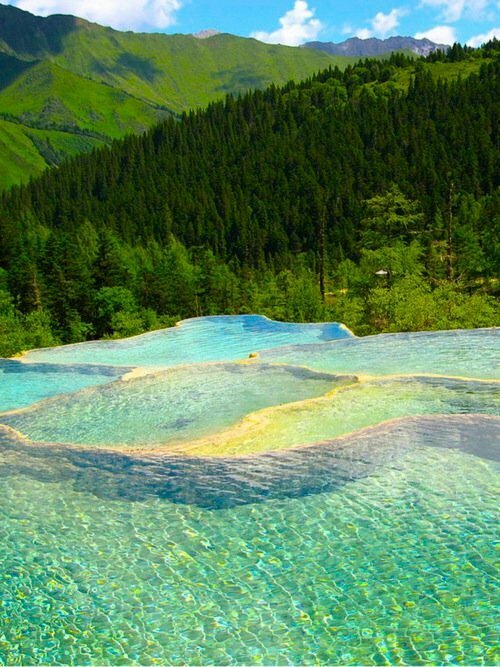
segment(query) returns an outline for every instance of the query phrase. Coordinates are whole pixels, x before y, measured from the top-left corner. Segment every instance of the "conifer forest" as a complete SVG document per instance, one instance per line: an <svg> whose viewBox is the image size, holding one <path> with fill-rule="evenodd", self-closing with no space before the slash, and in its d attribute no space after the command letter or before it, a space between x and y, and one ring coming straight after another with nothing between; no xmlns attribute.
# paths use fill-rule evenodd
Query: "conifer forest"
<svg viewBox="0 0 500 667"><path fill-rule="evenodd" d="M366 60L344 70L328 68L307 80L227 98L198 110L167 118L141 136L132 135L90 153L74 157L24 185L2 192L0 201L0 355L8 356L29 348L106 337L129 336L194 316L257 312L282 321L342 321L358 335L385 332L494 326L500 318L496 298L500 271L499 140L499 47L496 40L477 50L459 46L418 60L398 53L385 60Z"/></svg>

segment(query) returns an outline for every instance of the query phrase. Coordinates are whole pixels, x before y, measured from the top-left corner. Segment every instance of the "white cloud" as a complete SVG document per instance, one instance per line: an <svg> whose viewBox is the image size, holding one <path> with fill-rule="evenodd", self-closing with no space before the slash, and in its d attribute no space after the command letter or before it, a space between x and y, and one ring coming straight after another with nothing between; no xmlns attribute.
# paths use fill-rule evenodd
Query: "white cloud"
<svg viewBox="0 0 500 667"><path fill-rule="evenodd" d="M471 46L476 48L481 46L481 45L490 41L494 38L500 39L500 26L499 28L495 28L491 30L487 33L474 36L467 40L467 45Z"/></svg>
<svg viewBox="0 0 500 667"><path fill-rule="evenodd" d="M281 44L292 46L297 46L305 42L315 40L318 36L324 26L318 19L314 18L316 9L310 9L306 0L296 0L293 8L287 12L279 20L281 27L275 31L270 33L261 31L251 33L251 37L266 43Z"/></svg>
<svg viewBox="0 0 500 667"><path fill-rule="evenodd" d="M71 14L95 22L120 29L132 29L145 28L164 29L175 23L175 13L181 9L184 0L19 0L14 3L17 7L35 14L45 16L52 14Z"/></svg>
<svg viewBox="0 0 500 667"><path fill-rule="evenodd" d="M400 22L400 18L406 14L406 10L402 9L393 9L390 13L384 14L381 12L377 13L372 22L373 29L375 34L380 35L384 37L398 27Z"/></svg>
<svg viewBox="0 0 500 667"><path fill-rule="evenodd" d="M488 6L496 3L491 0L421 0L421 6L426 6L441 9L441 18L446 22L455 22L460 20L465 13L476 18L483 15Z"/></svg>
<svg viewBox="0 0 500 667"><path fill-rule="evenodd" d="M373 37L373 32L367 28L363 28L356 31L355 36L359 38L360 39L368 39L372 37Z"/></svg>
<svg viewBox="0 0 500 667"><path fill-rule="evenodd" d="M429 30L415 34L415 39L428 39L433 42L446 45L452 45L458 41L455 29L449 26L437 26Z"/></svg>
<svg viewBox="0 0 500 667"><path fill-rule="evenodd" d="M377 37L384 38L393 33L400 23L400 19L407 14L407 10L403 8L395 8L387 14L379 12L368 22L372 25L370 29L366 28L360 29L354 34L361 39L366 39L372 37Z"/></svg>

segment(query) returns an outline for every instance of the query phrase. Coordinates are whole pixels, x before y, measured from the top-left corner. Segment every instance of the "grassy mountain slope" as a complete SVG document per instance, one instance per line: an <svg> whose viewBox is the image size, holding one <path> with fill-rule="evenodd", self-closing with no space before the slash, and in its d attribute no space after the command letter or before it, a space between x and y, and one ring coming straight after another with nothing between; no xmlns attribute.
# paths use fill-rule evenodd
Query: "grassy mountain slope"
<svg viewBox="0 0 500 667"><path fill-rule="evenodd" d="M0 120L0 182L7 186L11 185L27 178L37 173L45 168L46 164L44 160L29 137L25 134L21 125L15 124Z"/></svg>
<svg viewBox="0 0 500 667"><path fill-rule="evenodd" d="M70 32L65 39L63 53L53 56L56 62L76 73L106 82L150 102L166 106L175 112L204 105L226 94L243 92L253 88L264 88L273 83L283 83L291 79L299 80L331 64L345 65L348 60L323 54L318 58L316 52L312 58L307 50L264 44L255 40L223 34L202 40L186 35L143 34L125 33L93 26L89 29Z"/></svg>
<svg viewBox="0 0 500 667"><path fill-rule="evenodd" d="M57 165L68 156L88 151L95 147L103 145L103 141L96 138L67 132L29 128L21 124L0 119L0 183L6 187L22 182L38 174L48 166Z"/></svg>
<svg viewBox="0 0 500 667"><path fill-rule="evenodd" d="M203 107L229 93L237 94L249 90L306 78L318 71L336 65L341 69L356 62L357 58L334 55L312 49L269 45L253 40L221 33L203 40L187 35L141 34L117 31L70 16L55 15L43 19L11 6L0 5L0 120L16 122L17 127L2 126L4 153L1 157L0 189L26 180L49 165L59 163L64 157L129 133L140 133L169 114L178 114L192 108ZM412 67L396 71L388 84L406 89L412 74ZM438 76L453 77L457 71L456 63L438 63L432 69ZM53 152L35 130L51 130L59 133L50 139L60 148ZM479 61L459 63L460 74L467 75L479 67Z"/></svg>
<svg viewBox="0 0 500 667"><path fill-rule="evenodd" d="M90 148L97 139L105 141L131 133L139 133L170 113L178 114L193 107L201 107L230 93L239 93L255 88L264 88L272 83L281 84L291 79L299 80L335 63L343 68L351 60L305 49L266 45L257 41L223 34L202 40L187 35L138 34L113 30L70 16L37 17L11 6L0 5L0 119L17 123L16 127L2 125L2 139L5 149L1 158L0 188L25 180L51 163L30 138L34 130L48 129L72 133L79 138L72 142L68 155L75 154L72 146Z"/></svg>
<svg viewBox="0 0 500 667"><path fill-rule="evenodd" d="M479 58L450 63L448 62L422 63L422 67L437 81L440 80L453 81L459 78L466 78L472 74L477 74L480 70L484 60ZM390 81L386 85L395 86L401 90L406 91L415 72L415 68L411 67L397 70L391 77Z"/></svg>
<svg viewBox="0 0 500 667"><path fill-rule="evenodd" d="M48 60L35 63L0 92L0 107L2 114L15 117L27 126L64 128L73 131L84 130L109 137L117 138L128 132L142 132L155 122L166 116L167 112L135 98L123 91L76 75Z"/></svg>
<svg viewBox="0 0 500 667"><path fill-rule="evenodd" d="M39 18L13 7L0 5L0 50L23 60L50 60L78 75L109 84L156 105L165 106L177 113L196 106L203 106L229 92L241 92L253 88L263 88L272 83L282 83L292 79L299 80L334 63L341 65L350 60L311 50L264 44L255 40L222 34L201 40L189 35L141 34L129 32L121 32L69 16L56 15L46 18Z"/></svg>

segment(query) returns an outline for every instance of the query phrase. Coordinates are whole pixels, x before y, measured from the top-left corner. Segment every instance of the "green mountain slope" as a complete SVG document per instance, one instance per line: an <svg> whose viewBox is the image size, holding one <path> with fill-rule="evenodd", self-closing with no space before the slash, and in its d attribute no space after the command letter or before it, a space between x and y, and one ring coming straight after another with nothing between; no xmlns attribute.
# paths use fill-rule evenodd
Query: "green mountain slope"
<svg viewBox="0 0 500 667"><path fill-rule="evenodd" d="M228 92L242 92L252 88L263 88L270 84L303 78L334 63L345 64L349 59L303 49L264 44L255 40L224 34L215 35L209 39L199 39L189 35L142 34L117 31L73 17L56 15L46 18L39 18L13 7L0 5L0 50L23 60L49 60L80 76L107 83L154 104L165 106L178 113L194 106L202 106Z"/></svg>
<svg viewBox="0 0 500 667"><path fill-rule="evenodd" d="M168 111L153 106L135 98L123 91L76 75L49 61L35 62L11 83L0 91L0 107L2 115L14 117L29 127L58 128L76 132L83 130L108 137L117 138L128 132L141 132L154 123L167 115Z"/></svg>
<svg viewBox="0 0 500 667"><path fill-rule="evenodd" d="M331 56L311 57L305 50L281 46L267 45L255 40L223 34L202 40L186 35L139 34L119 32L94 26L90 29L74 31L68 34L64 41L64 51L51 57L60 65L78 74L100 80L150 102L166 106L177 113L192 107L203 106L228 93L240 93L255 88L264 88L273 83L283 83L291 79L303 78L331 64L345 65L349 60Z"/></svg>
<svg viewBox="0 0 500 667"><path fill-rule="evenodd" d="M29 178L38 174L48 166L54 166L60 164L66 157L89 151L96 147L104 145L103 141L97 138L68 132L30 128L18 123L11 122L0 119L0 183L7 187L25 181Z"/></svg>
<svg viewBox="0 0 500 667"><path fill-rule="evenodd" d="M330 65L346 66L350 59L304 49L267 45L254 40L224 34L201 40L187 35L143 34L116 31L74 17L57 15L46 18L39 18L13 7L0 5L0 117L25 126L1 131L10 156L3 155L0 188L25 180L49 164L42 153L29 149L28 130L43 128L93 136L94 142L78 140L74 145L90 147L96 140L105 141L131 133L139 133L170 113L178 114L191 108L205 106L229 93L239 93L255 88L264 88L273 83L281 84L292 79L302 79Z"/></svg>
<svg viewBox="0 0 500 667"><path fill-rule="evenodd" d="M14 184L44 169L47 164L29 137L25 134L23 127L19 125L0 120L0 182L7 186Z"/></svg>

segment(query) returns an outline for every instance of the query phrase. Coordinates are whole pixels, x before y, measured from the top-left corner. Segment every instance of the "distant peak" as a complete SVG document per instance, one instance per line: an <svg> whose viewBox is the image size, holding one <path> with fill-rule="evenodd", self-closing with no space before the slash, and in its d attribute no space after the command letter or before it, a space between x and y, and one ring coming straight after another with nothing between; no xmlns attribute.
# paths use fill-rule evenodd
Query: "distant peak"
<svg viewBox="0 0 500 667"><path fill-rule="evenodd" d="M213 29L206 29L192 34L192 36L198 39L207 39L216 35L221 34L220 31Z"/></svg>
<svg viewBox="0 0 500 667"><path fill-rule="evenodd" d="M366 57L381 55L395 51L412 51L416 54L426 56L437 50L446 50L448 45L434 43L428 39L418 39L410 37L394 36L383 40L375 38L362 39L354 37L340 43L326 42L311 42L304 45L306 47L327 52L334 55L340 55Z"/></svg>

